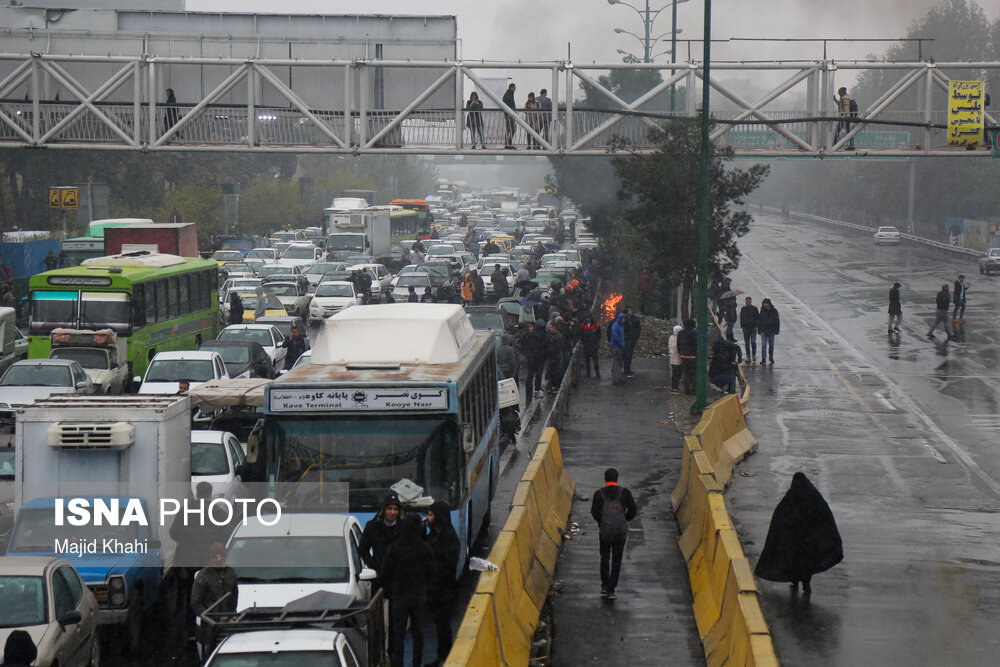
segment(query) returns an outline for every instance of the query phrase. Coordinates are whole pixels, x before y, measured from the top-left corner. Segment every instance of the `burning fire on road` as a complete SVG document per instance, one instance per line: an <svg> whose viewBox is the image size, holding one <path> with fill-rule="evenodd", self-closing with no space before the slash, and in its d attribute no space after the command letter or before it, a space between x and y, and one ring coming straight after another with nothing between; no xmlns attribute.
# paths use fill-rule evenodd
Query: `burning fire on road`
<svg viewBox="0 0 1000 667"><path fill-rule="evenodd" d="M611 321L615 316L618 304L623 300L623 294L619 293L612 293L604 302L601 309L601 321L606 322Z"/></svg>

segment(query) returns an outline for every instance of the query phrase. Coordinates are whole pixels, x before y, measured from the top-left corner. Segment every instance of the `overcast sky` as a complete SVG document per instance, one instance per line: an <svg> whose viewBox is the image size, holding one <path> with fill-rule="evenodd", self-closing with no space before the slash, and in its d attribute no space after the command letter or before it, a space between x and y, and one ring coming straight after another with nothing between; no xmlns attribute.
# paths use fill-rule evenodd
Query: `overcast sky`
<svg viewBox="0 0 1000 667"><path fill-rule="evenodd" d="M616 26L641 35L644 27L637 13L627 7L609 5L606 0L376 0L362 5L342 0L295 0L283 4L268 0L187 0L188 10L266 13L280 12L338 14L364 13L456 16L464 59L511 60L542 60L565 59L569 43L574 61L619 62L618 48L641 55L641 42L627 35L613 34ZM896 38L902 36L913 21L926 13L934 0L714 0L712 30L715 40L737 37L770 38ZM753 60L775 58L821 59L822 44L733 43L713 45L713 59ZM701 38L704 8L703 0L686 0L677 5L679 39ZM868 53L884 51L888 43L830 44L828 55L838 59L864 58ZM652 0L651 8L667 7L654 24L653 37L667 33L666 44L658 45L653 53L669 49L670 17L669 1ZM1000 13L1000 0L983 0L979 3L992 20ZM687 60L687 44L679 46L678 60ZM696 59L700 60L700 45L691 45ZM631 4L644 9L643 0L634 0Z"/></svg>

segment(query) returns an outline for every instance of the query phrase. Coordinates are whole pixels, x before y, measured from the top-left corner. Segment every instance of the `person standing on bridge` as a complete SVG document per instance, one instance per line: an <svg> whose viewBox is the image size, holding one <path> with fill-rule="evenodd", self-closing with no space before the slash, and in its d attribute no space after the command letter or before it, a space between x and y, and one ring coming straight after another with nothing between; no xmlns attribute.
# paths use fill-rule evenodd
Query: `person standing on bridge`
<svg viewBox="0 0 1000 667"><path fill-rule="evenodd" d="M745 297L745 306L740 310L739 319L740 325L744 335L745 357L751 365L756 361L757 341L757 331L758 321L760 313L758 308L752 304L752 297Z"/></svg>
<svg viewBox="0 0 1000 667"><path fill-rule="evenodd" d="M952 323L964 322L964 316L966 305L966 298L968 286L965 281L965 275L959 275L957 280L954 283L953 301L954 307L952 318Z"/></svg>
<svg viewBox="0 0 1000 667"><path fill-rule="evenodd" d="M547 89L541 89L538 97L536 98L541 112L541 131L542 137L547 143L549 140L549 135L551 122L552 108L552 101L547 95Z"/></svg>
<svg viewBox="0 0 1000 667"><path fill-rule="evenodd" d="M599 540L601 591L601 596L609 601L616 599L615 591L619 581L622 559L627 538L628 524L637 514L637 506L629 489L618 485L619 473L615 468L608 468L604 473L605 486L595 492L592 499L591 515L599 526Z"/></svg>
<svg viewBox="0 0 1000 667"><path fill-rule="evenodd" d="M849 95L846 87L842 87L838 90L839 98L834 97L834 101L837 106L838 112L838 116L844 119L838 122L834 138L834 143L838 142L842 135L847 134L850 130L850 122L846 119L852 117L856 117L858 112L858 107L853 98ZM853 137L846 146L846 150L855 150Z"/></svg>
<svg viewBox="0 0 1000 667"><path fill-rule="evenodd" d="M472 92L466 105L467 115L466 124L469 129L472 142L472 149L476 149L476 138L478 134L482 149L486 149L483 127L482 113L483 105L476 92Z"/></svg>
<svg viewBox="0 0 1000 667"><path fill-rule="evenodd" d="M165 92L166 95L164 119L164 133L168 131L177 123L178 117L177 101L174 92L172 88L167 88ZM179 132L177 135L180 138Z"/></svg>
<svg viewBox="0 0 1000 667"><path fill-rule="evenodd" d="M949 339L953 336L948 319L948 312L951 301L948 284L943 284L940 291L936 294L936 313L935 320L928 333L927 337L934 340L934 331L939 324L943 324L946 333Z"/></svg>
<svg viewBox="0 0 1000 667"><path fill-rule="evenodd" d="M889 334L900 331L900 326L902 319L900 293L901 283L895 282L889 293L889 305L888 312L889 316L888 329Z"/></svg>
<svg viewBox="0 0 1000 667"><path fill-rule="evenodd" d="M768 359L773 366L774 362L774 337L780 333L780 317L769 298L765 298L762 302L760 314L758 320L758 330L761 336L762 345L761 348L761 365L765 365Z"/></svg>
<svg viewBox="0 0 1000 667"><path fill-rule="evenodd" d="M506 129L505 136L505 149L514 150L515 148L513 141L517 126L513 116L505 114L505 125ZM516 104L514 96L516 89L516 84L510 83L502 99L503 103L511 110L511 114L516 113Z"/></svg>
<svg viewBox="0 0 1000 667"><path fill-rule="evenodd" d="M800 581L804 594L811 594L811 577L829 569L843 560L843 545L835 519L825 499L802 472L795 472L789 489L775 508L762 551L755 568L755 574L762 579L779 582L790 582L796 591Z"/></svg>

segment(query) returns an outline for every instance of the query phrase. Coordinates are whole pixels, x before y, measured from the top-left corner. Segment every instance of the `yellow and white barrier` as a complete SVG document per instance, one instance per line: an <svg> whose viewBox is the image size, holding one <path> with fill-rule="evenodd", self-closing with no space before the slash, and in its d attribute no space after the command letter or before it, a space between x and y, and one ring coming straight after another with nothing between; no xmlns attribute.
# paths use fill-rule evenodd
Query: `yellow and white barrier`
<svg viewBox="0 0 1000 667"><path fill-rule="evenodd" d="M575 483L564 469L556 429L545 428L535 452L515 492L512 509L487 559L500 568L494 572L483 572L456 636L455 642L445 664L449 667L491 665L527 665L534 633L554 574L562 530L568 519Z"/></svg>

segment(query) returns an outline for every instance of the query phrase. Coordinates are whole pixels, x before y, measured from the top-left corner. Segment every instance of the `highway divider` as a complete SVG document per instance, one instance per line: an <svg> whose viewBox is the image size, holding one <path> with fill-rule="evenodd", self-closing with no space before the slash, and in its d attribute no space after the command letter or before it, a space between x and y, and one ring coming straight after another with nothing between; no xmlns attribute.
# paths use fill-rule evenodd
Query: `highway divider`
<svg viewBox="0 0 1000 667"><path fill-rule="evenodd" d="M748 561L730 521L723 494L731 480L735 464L755 448L757 441L747 428L740 400L736 395L727 395L707 408L690 436L684 439L680 480L671 495L675 518L680 530L679 547L686 561L693 598L694 617L709 667L726 665L777 666L778 662L759 601L759 592Z"/></svg>
<svg viewBox="0 0 1000 667"><path fill-rule="evenodd" d="M482 571L475 591L456 635L453 647L445 664L450 667L490 665L528 665L533 636L554 575L563 528L567 522L576 484L564 468L556 429L547 426L543 431L531 460L515 492L511 511L487 558L499 568L495 571Z"/></svg>

